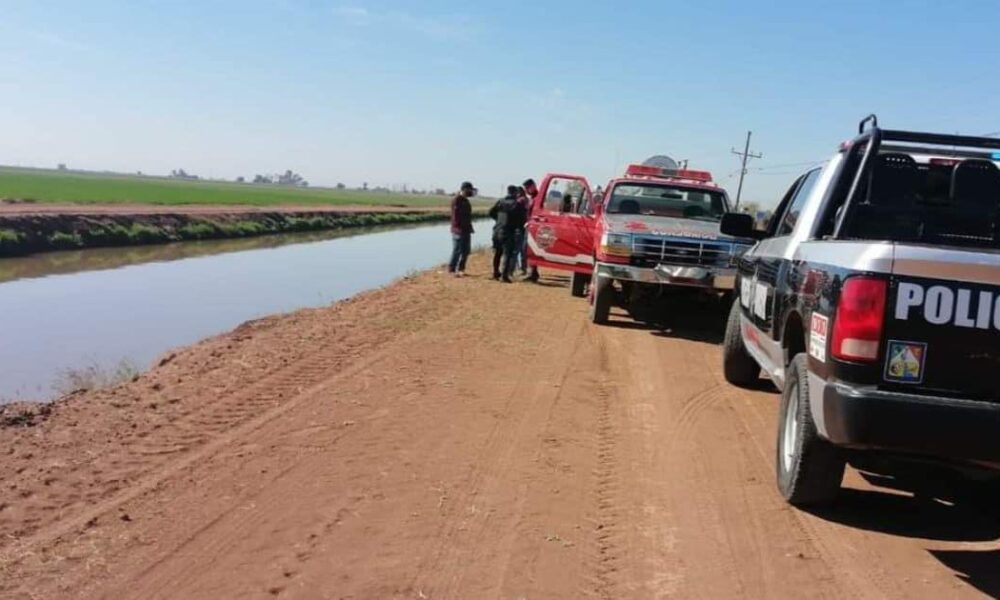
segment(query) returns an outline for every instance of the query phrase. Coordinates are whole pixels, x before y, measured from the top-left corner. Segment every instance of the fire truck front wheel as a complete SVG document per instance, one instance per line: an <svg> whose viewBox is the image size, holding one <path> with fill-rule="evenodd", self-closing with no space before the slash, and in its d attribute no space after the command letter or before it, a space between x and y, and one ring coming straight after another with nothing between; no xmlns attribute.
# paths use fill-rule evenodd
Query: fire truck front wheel
<svg viewBox="0 0 1000 600"><path fill-rule="evenodd" d="M595 277L593 281L592 290L592 297L590 315L592 323L603 325L607 323L615 291L610 278L602 277Z"/></svg>
<svg viewBox="0 0 1000 600"><path fill-rule="evenodd" d="M591 275L575 272L571 273L571 293L573 297L586 297L587 286L591 279Z"/></svg>

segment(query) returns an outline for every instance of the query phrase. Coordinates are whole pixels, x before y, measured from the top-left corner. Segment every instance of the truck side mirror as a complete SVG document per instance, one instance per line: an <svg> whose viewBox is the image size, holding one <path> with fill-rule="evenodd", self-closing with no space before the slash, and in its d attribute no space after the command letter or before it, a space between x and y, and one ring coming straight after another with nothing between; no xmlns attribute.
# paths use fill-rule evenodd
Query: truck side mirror
<svg viewBox="0 0 1000 600"><path fill-rule="evenodd" d="M754 221L751 215L743 213L734 213L730 212L723 215L720 225L720 230L722 234L738 238L748 238L755 239L759 237L754 229Z"/></svg>

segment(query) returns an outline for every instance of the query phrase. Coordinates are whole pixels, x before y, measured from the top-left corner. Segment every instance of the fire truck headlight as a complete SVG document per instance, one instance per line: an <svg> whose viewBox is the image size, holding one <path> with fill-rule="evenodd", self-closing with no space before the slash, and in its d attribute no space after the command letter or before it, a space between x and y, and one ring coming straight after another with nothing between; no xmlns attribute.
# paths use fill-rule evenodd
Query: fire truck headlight
<svg viewBox="0 0 1000 600"><path fill-rule="evenodd" d="M608 255L617 256L630 257L632 253L632 238L631 234L606 233L602 235L601 244L601 249L604 254Z"/></svg>

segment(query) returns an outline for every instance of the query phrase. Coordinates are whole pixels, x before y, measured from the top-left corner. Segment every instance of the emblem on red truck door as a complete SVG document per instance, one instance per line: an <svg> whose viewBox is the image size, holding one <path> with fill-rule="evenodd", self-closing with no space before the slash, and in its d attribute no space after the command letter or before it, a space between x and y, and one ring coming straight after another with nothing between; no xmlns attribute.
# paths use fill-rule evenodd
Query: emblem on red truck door
<svg viewBox="0 0 1000 600"><path fill-rule="evenodd" d="M539 227L535 235L536 242L542 249L547 249L554 245L556 241L556 234L552 227L544 225Z"/></svg>

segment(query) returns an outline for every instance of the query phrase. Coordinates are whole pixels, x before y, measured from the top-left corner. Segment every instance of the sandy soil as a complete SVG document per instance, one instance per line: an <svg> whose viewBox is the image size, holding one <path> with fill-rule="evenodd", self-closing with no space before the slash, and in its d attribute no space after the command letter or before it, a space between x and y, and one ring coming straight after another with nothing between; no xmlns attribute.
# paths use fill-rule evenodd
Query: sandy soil
<svg viewBox="0 0 1000 600"><path fill-rule="evenodd" d="M383 212L439 212L447 209L447 205L436 207L432 206L314 205L280 205L260 206L238 205L157 205L135 204L63 204L51 203L0 203L0 217L9 216L42 215L113 215L117 216L178 214L193 215L219 215L265 213L302 213Z"/></svg>
<svg viewBox="0 0 1000 600"><path fill-rule="evenodd" d="M586 302L571 298L563 280L505 286L487 281L485 259L477 256L469 280L428 273L332 307L267 318L164 358L150 374L112 391L71 397L33 426L0 429L0 597L7 598L740 598L969 598L1000 594L1000 518L965 506L923 501L870 486L852 471L841 503L834 511L812 514L788 508L772 484L777 395L771 390L745 391L725 385L719 370L720 315L694 306L678 306L677 328L649 329L624 320L600 329L586 323Z"/></svg>

